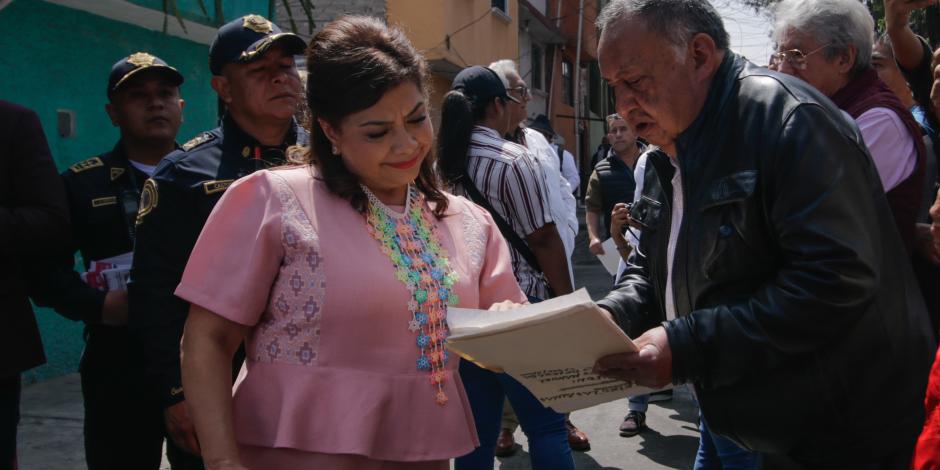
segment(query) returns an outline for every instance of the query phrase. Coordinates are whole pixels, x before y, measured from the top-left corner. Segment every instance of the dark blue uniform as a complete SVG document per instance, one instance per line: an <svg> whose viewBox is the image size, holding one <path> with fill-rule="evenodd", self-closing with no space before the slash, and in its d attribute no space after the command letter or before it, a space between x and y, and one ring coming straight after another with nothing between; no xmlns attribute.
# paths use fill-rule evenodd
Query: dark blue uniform
<svg viewBox="0 0 940 470"><path fill-rule="evenodd" d="M168 407L184 400L180 368L180 341L190 305L173 294L180 280L190 254L209 214L226 189L236 180L257 170L284 164L287 146L306 142L306 135L294 124L281 145L276 147L263 146L241 129L230 116L226 116L221 127L202 134L183 145L182 149L167 156L144 186L136 223L137 237L130 286L130 325L138 336L145 355L148 375L156 382L163 406ZM172 462L174 454L185 459L168 441L168 452Z"/></svg>
<svg viewBox="0 0 940 470"><path fill-rule="evenodd" d="M143 358L139 348L133 346L127 327L101 325L104 293L85 284L74 269L74 252L80 252L86 270L91 262L130 252L133 246L134 226L138 198L147 175L130 164L119 141L112 151L76 164L61 174L69 202L72 225L71 242L32 283L31 294L37 304L54 308L59 313L68 318L85 322L86 345L80 367L85 413L84 427L86 460L90 469L134 468L139 469L158 469L161 461L163 434L162 409L145 382L143 371Z"/></svg>

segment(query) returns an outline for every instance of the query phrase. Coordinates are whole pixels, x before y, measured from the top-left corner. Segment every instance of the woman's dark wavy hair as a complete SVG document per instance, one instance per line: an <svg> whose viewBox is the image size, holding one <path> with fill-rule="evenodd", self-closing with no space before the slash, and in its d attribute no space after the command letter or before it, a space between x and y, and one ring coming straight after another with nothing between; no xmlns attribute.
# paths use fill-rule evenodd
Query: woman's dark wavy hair
<svg viewBox="0 0 940 470"><path fill-rule="evenodd" d="M378 19L364 16L344 16L328 24L313 37L307 51L307 65L308 73L306 96L310 114L309 127L311 138L311 149L300 161L316 166L329 191L348 200L359 212L367 208L367 198L360 186L358 178L345 165L341 157L331 153L332 145L319 123L320 118L337 129L344 117L375 105L386 92L400 84L411 81L422 91L426 98L429 94L428 68L424 59L399 29L387 26ZM439 219L447 209L448 202L434 169L435 156L432 148L421 165L415 184L435 206L434 213Z"/></svg>
<svg viewBox="0 0 940 470"><path fill-rule="evenodd" d="M456 185L466 173L468 164L468 154L473 126L485 118L486 109L489 104L497 98L493 97L485 99L468 96L459 90L452 90L445 95L441 108L441 120L438 138L438 152L439 160L438 165L445 184L452 186Z"/></svg>

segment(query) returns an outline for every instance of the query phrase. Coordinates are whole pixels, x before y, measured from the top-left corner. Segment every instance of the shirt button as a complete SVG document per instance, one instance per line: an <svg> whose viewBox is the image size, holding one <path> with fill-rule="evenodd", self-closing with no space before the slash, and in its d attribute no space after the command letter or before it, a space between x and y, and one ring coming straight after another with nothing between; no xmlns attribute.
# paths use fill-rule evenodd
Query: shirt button
<svg viewBox="0 0 940 470"><path fill-rule="evenodd" d="M726 225L721 225L719 228L719 233L721 237L727 237L731 236L733 232L733 228L729 225L725 224Z"/></svg>

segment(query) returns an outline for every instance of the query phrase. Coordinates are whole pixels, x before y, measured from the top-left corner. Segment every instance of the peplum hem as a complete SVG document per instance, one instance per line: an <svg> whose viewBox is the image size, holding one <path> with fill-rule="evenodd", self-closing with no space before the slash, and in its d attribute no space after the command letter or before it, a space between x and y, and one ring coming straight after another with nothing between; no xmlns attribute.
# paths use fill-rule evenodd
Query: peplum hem
<svg viewBox="0 0 940 470"><path fill-rule="evenodd" d="M435 402L436 387L431 387L426 374L392 374L347 368L277 364L249 361L235 385L233 395L233 415L236 438L238 444L274 448L285 448L318 453L360 455L371 459L406 462L449 459L465 455L479 445L471 409L458 374L452 369L445 370L444 390L450 400L442 407Z"/></svg>

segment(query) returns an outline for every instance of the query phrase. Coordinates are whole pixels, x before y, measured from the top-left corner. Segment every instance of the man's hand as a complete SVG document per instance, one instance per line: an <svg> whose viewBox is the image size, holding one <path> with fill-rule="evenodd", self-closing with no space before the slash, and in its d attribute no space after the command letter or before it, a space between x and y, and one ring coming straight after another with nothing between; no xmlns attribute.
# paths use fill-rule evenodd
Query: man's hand
<svg viewBox="0 0 940 470"><path fill-rule="evenodd" d="M610 235L617 241L624 240L623 235L625 226L630 224L631 220L627 204L623 203L617 203L613 208L611 215L611 231Z"/></svg>
<svg viewBox="0 0 940 470"><path fill-rule="evenodd" d="M935 265L940 266L940 252L934 244L931 232L931 225L921 223L917 223L915 229L914 251L920 256Z"/></svg>
<svg viewBox="0 0 940 470"><path fill-rule="evenodd" d="M930 98L932 102L934 114L937 119L940 120L940 47L934 53L932 64L933 64L933 76L934 80L930 94Z"/></svg>
<svg viewBox="0 0 940 470"><path fill-rule="evenodd" d="M164 414L165 425L168 433L176 445L187 452L198 456L201 452L196 434L194 425L190 416L186 402L182 401L165 409Z"/></svg>
<svg viewBox="0 0 940 470"><path fill-rule="evenodd" d="M666 333L664 327L658 327L644 333L634 341L638 348L638 353L623 353L606 356L598 360L594 367L594 371L600 375L627 381L631 381L643 386L656 389L663 388L672 382L672 357Z"/></svg>
<svg viewBox="0 0 940 470"><path fill-rule="evenodd" d="M602 241L597 238L591 238L589 245L589 251L593 254L597 255L601 255L605 254L605 252L602 245Z"/></svg>
<svg viewBox="0 0 940 470"><path fill-rule="evenodd" d="M934 248L935 250L940 251L940 191L938 191L936 200L935 201L929 210L929 212L932 222L930 230L932 237Z"/></svg>
<svg viewBox="0 0 940 470"><path fill-rule="evenodd" d="M112 326L122 326L127 324L128 320L128 295L126 290L114 290L107 292L105 297L102 309L102 324Z"/></svg>
<svg viewBox="0 0 940 470"><path fill-rule="evenodd" d="M907 26L910 20L910 13L915 10L928 7L937 4L937 0L884 0L885 18L885 25L887 30L899 29Z"/></svg>

